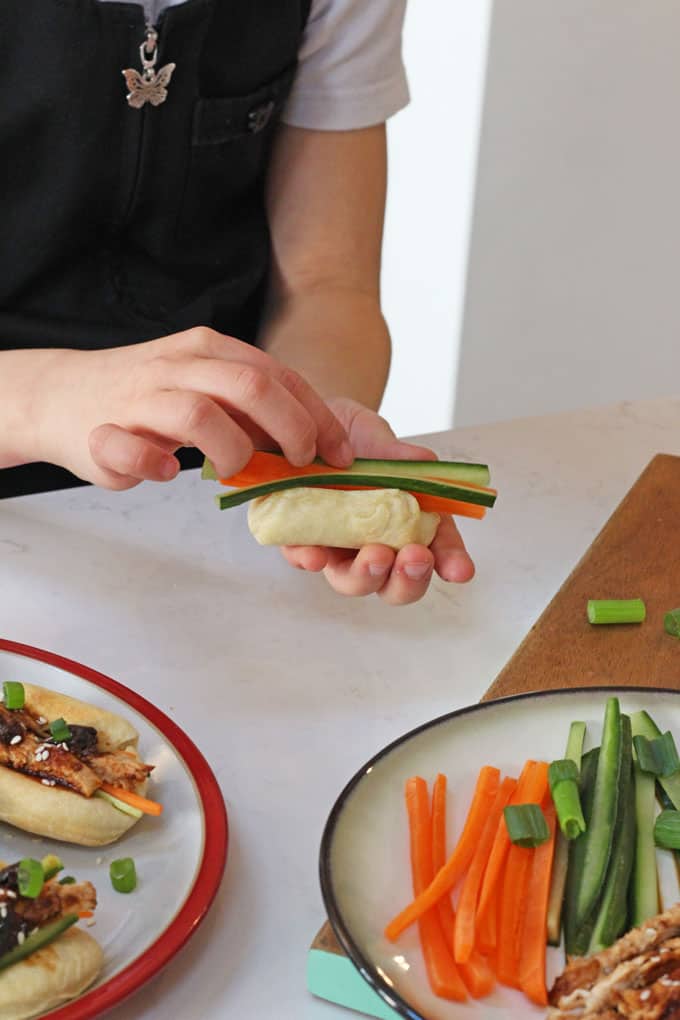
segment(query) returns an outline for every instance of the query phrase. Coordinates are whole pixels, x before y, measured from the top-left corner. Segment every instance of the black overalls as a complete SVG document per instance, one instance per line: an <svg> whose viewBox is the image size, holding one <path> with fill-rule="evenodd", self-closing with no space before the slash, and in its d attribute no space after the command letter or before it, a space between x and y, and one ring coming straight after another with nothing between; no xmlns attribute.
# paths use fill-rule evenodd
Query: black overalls
<svg viewBox="0 0 680 1020"><path fill-rule="evenodd" d="M122 69L141 69L140 46L145 38L145 12L138 4L82 0L0 0L0 348L66 347L92 349L135 343L202 324L252 343L256 335L269 266L269 238L264 207L264 177L274 128L290 88L310 0L191 0L163 11L157 24L157 69L175 63L165 103L130 108ZM47 464L0 470L0 496L77 484L72 474ZM194 450L182 463L199 463Z"/></svg>

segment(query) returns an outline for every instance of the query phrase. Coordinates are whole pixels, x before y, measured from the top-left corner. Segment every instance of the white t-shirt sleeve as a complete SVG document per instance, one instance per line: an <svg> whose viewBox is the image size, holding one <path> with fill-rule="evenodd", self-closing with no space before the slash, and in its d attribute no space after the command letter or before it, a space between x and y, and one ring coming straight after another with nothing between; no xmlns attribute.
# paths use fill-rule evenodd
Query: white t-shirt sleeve
<svg viewBox="0 0 680 1020"><path fill-rule="evenodd" d="M288 125L313 129L346 130L365 127L383 122L407 104L409 99L408 87L401 52L401 35L407 0L313 0L300 51L298 69L282 119Z"/></svg>

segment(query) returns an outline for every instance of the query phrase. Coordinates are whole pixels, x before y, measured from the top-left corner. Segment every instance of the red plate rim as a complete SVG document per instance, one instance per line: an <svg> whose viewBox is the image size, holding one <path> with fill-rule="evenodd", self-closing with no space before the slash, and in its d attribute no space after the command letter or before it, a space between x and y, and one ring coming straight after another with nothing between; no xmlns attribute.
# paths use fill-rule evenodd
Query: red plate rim
<svg viewBox="0 0 680 1020"><path fill-rule="evenodd" d="M91 1020L121 1002L153 977L183 946L202 922L218 890L226 863L228 844L228 821L223 797L213 772L203 755L183 730L166 715L143 697L119 682L87 666L46 650L0 638L0 650L39 660L69 672L117 696L147 718L168 740L183 760L196 785L205 819L204 845L196 879L178 913L153 944L126 967L103 984L70 1003L48 1013L50 1020Z"/></svg>

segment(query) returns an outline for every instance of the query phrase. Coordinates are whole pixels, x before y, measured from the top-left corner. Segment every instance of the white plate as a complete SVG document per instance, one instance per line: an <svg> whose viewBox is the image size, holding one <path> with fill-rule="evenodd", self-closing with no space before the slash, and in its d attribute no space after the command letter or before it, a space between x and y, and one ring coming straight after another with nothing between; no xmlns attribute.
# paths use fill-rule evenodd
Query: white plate
<svg viewBox="0 0 680 1020"><path fill-rule="evenodd" d="M439 771L448 775L448 829L450 844L461 830L479 769L484 764L497 766L503 775L518 775L526 758L550 761L563 756L570 722L580 718L588 724L587 747L599 744L606 697L617 694L624 713L646 708L661 728L680 731L680 698L674 690L593 688L526 695L479 704L428 723L388 746L361 769L342 792L329 817L322 840L320 860L321 885L328 916L337 938L366 980L400 1014L413 1020L461 1020L480 1016L492 1020L527 1020L545 1016L544 1010L531 1004L520 992L500 986L487 998L462 1004L441 1000L430 991L418 942L417 926L411 926L394 945L382 935L386 923L412 899L408 828L403 792L406 779L419 774L431 784ZM563 950L548 948L547 970L549 985L564 964Z"/></svg>
<svg viewBox="0 0 680 1020"><path fill-rule="evenodd" d="M179 949L201 921L218 888L226 859L227 829L223 799L211 770L191 741L168 717L126 687L78 664L35 649L0 640L0 682L7 680L35 683L125 716L139 730L139 751L144 760L155 765L149 787L149 797L162 801L165 810L159 818L144 816L120 841L102 848L86 848L30 835L6 825L0 825L0 858L7 862L54 852L64 860L65 873L94 883L98 899L95 925L88 929L104 949L105 968L96 986L79 999L49 1014L56 1020L84 1020L101 1014L151 977ZM109 862L129 855L135 860L139 885L130 895L114 892L109 877Z"/></svg>

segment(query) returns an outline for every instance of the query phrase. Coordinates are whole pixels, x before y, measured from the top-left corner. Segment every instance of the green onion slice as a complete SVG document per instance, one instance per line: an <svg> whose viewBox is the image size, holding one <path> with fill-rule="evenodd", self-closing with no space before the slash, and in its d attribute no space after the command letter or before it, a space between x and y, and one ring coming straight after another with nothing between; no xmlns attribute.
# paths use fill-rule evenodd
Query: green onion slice
<svg viewBox="0 0 680 1020"><path fill-rule="evenodd" d="M62 885L66 885L75 884L76 880L74 876L67 875L60 879L58 884Z"/></svg>
<svg viewBox="0 0 680 1020"><path fill-rule="evenodd" d="M680 637L680 608L665 612L664 619L664 628L666 632L676 637Z"/></svg>
<svg viewBox="0 0 680 1020"><path fill-rule="evenodd" d="M57 855L49 854L42 858L42 864L45 883L55 877L59 872L63 870L64 866L60 858Z"/></svg>
<svg viewBox="0 0 680 1020"><path fill-rule="evenodd" d="M49 727L52 739L56 743L68 742L72 737L72 732L64 719L61 717L49 723Z"/></svg>
<svg viewBox="0 0 680 1020"><path fill-rule="evenodd" d="M135 864L132 858L128 857L112 861L110 865L110 877L113 887L117 892L128 893L134 890L137 884L137 878Z"/></svg>
<svg viewBox="0 0 680 1020"><path fill-rule="evenodd" d="M579 770L572 759L562 759L551 762L548 772L548 776L551 793L555 807L560 828L566 839L571 840L575 839L587 829L581 806L579 791Z"/></svg>
<svg viewBox="0 0 680 1020"><path fill-rule="evenodd" d="M5 681L3 684L3 699L6 708L11 710L22 709L25 704L25 690L22 683L14 681Z"/></svg>
<svg viewBox="0 0 680 1020"><path fill-rule="evenodd" d="M680 811L672 810L663 810L657 817L654 826L654 838L656 845L666 849L676 850L680 849Z"/></svg>
<svg viewBox="0 0 680 1020"><path fill-rule="evenodd" d="M44 872L41 862L31 858L24 858L19 862L17 871L18 889L21 896L32 899L37 898L42 890L44 882Z"/></svg>
<svg viewBox="0 0 680 1020"><path fill-rule="evenodd" d="M547 841L550 835L547 823L540 806L536 804L523 804L521 805L510 805L504 808L504 816L509 837L512 843L522 847L533 848Z"/></svg>
<svg viewBox="0 0 680 1020"><path fill-rule="evenodd" d="M587 614L590 624L614 624L639 623L645 620L646 612L645 604L642 599L637 598L629 600L588 600L587 607Z"/></svg>
<svg viewBox="0 0 680 1020"><path fill-rule="evenodd" d="M634 737L633 741L638 763L641 770L659 777L668 778L680 769L680 761L671 731L667 731L659 737L651 739L639 734Z"/></svg>

